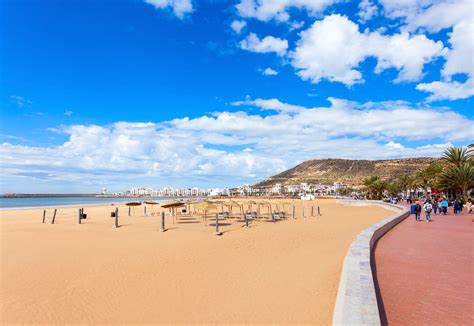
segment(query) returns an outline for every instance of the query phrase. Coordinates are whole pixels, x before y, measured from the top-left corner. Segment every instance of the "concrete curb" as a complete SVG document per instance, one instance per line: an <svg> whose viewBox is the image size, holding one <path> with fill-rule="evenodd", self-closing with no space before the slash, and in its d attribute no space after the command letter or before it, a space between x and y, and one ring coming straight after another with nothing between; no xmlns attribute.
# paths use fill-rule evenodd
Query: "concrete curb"
<svg viewBox="0 0 474 326"><path fill-rule="evenodd" d="M337 203L355 206L379 206L394 211L394 215L369 227L361 232L352 243L345 258L341 274L333 317L333 325L339 326L346 325L381 325L380 314L376 294L375 284L371 264L371 256L373 248L377 240L396 225L409 216L409 211L404 207L377 201L337 199Z"/></svg>

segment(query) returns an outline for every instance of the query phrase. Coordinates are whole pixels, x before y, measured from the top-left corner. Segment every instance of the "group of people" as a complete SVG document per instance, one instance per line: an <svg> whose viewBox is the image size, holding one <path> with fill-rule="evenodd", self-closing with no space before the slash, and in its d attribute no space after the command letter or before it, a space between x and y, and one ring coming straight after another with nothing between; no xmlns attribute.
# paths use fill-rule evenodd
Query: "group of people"
<svg viewBox="0 0 474 326"><path fill-rule="evenodd" d="M421 215L422 211L424 211L427 222L431 222L431 213L433 212L434 215L438 214L441 215L441 214L446 215L449 207L453 207L453 213L457 215L462 213L464 205L462 201L458 199L449 202L447 198L441 198L439 199L427 199L422 205L419 201L415 203L414 211L416 220L419 221L421 220ZM470 199L465 206L468 213L474 212L474 208Z"/></svg>

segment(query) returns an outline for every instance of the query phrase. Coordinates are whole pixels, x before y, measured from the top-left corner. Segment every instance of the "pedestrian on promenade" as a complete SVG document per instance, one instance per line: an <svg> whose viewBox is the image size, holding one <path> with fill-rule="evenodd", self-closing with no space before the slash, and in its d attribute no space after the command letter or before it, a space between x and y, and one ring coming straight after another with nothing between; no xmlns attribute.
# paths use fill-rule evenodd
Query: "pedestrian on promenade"
<svg viewBox="0 0 474 326"><path fill-rule="evenodd" d="M419 202L417 202L415 206L415 215L416 221L419 221L421 218L421 212L422 208Z"/></svg>
<svg viewBox="0 0 474 326"><path fill-rule="evenodd" d="M468 214L473 212L474 210L473 203L472 205L472 201L470 198L466 204L466 210Z"/></svg>
<svg viewBox="0 0 474 326"><path fill-rule="evenodd" d="M431 212L433 209L433 207L430 201L428 199L424 205L423 207L424 209L427 222L430 222L430 216Z"/></svg>
<svg viewBox="0 0 474 326"><path fill-rule="evenodd" d="M433 201L433 202L432 206L434 214L435 216L437 213L438 207L438 203L436 199Z"/></svg>
<svg viewBox="0 0 474 326"><path fill-rule="evenodd" d="M445 197L442 201L441 204L443 215L446 215L448 206L448 202Z"/></svg>
<svg viewBox="0 0 474 326"><path fill-rule="evenodd" d="M458 215L459 213L460 215L460 202L457 198L453 203L453 208L454 214Z"/></svg>

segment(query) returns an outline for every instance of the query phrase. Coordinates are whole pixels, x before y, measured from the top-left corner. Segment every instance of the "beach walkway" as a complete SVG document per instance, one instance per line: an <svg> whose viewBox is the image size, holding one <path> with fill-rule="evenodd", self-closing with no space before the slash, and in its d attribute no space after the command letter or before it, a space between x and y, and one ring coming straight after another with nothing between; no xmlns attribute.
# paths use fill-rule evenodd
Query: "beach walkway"
<svg viewBox="0 0 474 326"><path fill-rule="evenodd" d="M474 267L473 247L474 241L474 225L472 221L474 214L454 215L450 206L448 216L434 215L430 224L425 221L416 222L413 214L380 239L375 250L375 257L378 282L383 303L384 312L383 321L391 325L474 325L473 295L474 291L473 275Z"/></svg>

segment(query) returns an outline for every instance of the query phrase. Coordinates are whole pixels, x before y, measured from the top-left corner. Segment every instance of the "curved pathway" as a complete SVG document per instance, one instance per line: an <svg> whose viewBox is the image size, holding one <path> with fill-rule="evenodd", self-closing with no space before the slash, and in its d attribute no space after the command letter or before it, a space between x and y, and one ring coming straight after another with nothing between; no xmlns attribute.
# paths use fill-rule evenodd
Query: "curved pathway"
<svg viewBox="0 0 474 326"><path fill-rule="evenodd" d="M453 215L451 207L447 216L433 215L431 224L424 221L416 222L413 215L398 225L378 241L375 251L376 270L380 294L383 304L382 323L393 325L474 325L474 283L473 279L474 263L474 221L474 214Z"/></svg>

